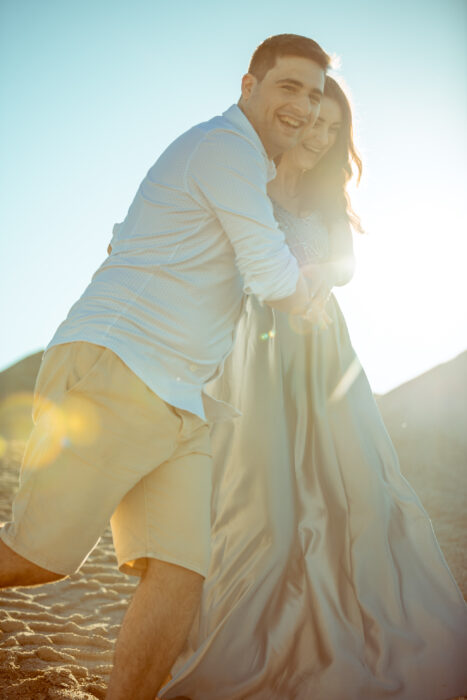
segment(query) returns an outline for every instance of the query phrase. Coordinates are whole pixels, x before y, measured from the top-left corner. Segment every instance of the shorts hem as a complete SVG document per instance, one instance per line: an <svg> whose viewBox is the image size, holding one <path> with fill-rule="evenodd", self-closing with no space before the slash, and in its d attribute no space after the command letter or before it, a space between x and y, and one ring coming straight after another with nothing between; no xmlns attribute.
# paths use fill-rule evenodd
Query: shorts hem
<svg viewBox="0 0 467 700"><path fill-rule="evenodd" d="M17 554L34 564L53 573L65 576L69 576L77 572L80 568L81 564L71 570L64 570L64 568L59 565L58 566L43 559L41 559L37 552L32 552L28 547L24 546L9 536L7 532L4 532L4 528L0 528L0 539L11 549Z"/></svg>
<svg viewBox="0 0 467 700"><path fill-rule="evenodd" d="M118 557L118 567L121 572L129 575L141 577L145 570L145 568L140 568L127 564L140 559L156 559L166 563L177 565L199 574L204 578L206 578L208 571L208 567L203 567L196 563L163 554L152 552L142 552L122 557Z"/></svg>

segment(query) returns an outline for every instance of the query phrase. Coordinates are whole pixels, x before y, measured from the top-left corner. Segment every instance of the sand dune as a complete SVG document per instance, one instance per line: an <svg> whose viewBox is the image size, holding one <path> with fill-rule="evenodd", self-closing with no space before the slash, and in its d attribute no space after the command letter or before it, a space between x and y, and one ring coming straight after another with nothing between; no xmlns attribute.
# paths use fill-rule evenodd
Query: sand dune
<svg viewBox="0 0 467 700"><path fill-rule="evenodd" d="M61 698L80 700L104 697L116 635L135 583L134 579L119 573L113 551L110 533L108 529L79 573L64 581L31 589L16 589L0 592L0 696L2 700ZM433 521L442 549L465 595L467 591L466 517L463 506L466 491L467 433L467 402L465 394L467 383L467 352L450 362L438 367L378 399L386 424L399 452L403 472L417 490ZM0 374L0 521L9 519L11 501L18 482L19 466L25 438L30 428L30 409L33 387L40 360L40 353L25 359Z"/></svg>

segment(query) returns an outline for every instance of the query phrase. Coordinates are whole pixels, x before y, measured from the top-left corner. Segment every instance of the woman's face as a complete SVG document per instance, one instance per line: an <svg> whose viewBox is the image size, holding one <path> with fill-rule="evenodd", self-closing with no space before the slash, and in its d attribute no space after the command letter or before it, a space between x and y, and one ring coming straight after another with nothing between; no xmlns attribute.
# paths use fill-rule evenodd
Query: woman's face
<svg viewBox="0 0 467 700"><path fill-rule="evenodd" d="M311 170L323 156L334 144L342 124L342 111L337 101L323 95L319 115L314 125L306 130L299 144L290 150L283 154L283 158L287 160L292 166L303 170Z"/></svg>

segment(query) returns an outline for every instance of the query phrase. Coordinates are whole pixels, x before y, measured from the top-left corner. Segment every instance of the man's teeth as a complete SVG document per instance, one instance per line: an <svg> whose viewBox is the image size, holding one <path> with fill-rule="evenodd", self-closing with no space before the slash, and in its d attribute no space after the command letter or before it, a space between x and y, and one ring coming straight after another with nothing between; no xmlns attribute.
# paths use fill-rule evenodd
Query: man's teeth
<svg viewBox="0 0 467 700"><path fill-rule="evenodd" d="M281 116L280 118L282 122L283 122L295 128L297 128L301 126L301 122L290 117L286 116Z"/></svg>

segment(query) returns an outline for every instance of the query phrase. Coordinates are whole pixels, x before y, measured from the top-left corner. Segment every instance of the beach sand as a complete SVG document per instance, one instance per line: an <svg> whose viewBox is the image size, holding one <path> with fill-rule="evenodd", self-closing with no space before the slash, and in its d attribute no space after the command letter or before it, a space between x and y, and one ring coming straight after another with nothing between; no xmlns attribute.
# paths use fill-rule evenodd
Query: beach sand
<svg viewBox="0 0 467 700"><path fill-rule="evenodd" d="M0 696L1 700L60 698L72 698L79 700L104 697L112 661L113 647L121 621L137 580L122 574L117 569L109 528L79 572L67 579L52 584L31 588L22 588L0 591ZM0 505L0 520L9 516L9 502L17 484L18 468L21 445L12 445L2 462L2 493Z"/></svg>
<svg viewBox="0 0 467 700"><path fill-rule="evenodd" d="M121 621L137 580L122 574L117 569L109 528L79 572L66 580L39 587L0 591L0 700L71 698L77 700L103 698L111 666L114 644ZM467 592L467 519L465 512L467 445L467 406L464 394L467 383L467 352L459 357L377 399L388 429L399 453L403 473L416 489L429 513L445 556L465 596ZM29 417L31 393L40 358L38 353L0 374L0 479L0 522L10 518L11 501L18 482L19 468L25 437L30 427Z"/></svg>

